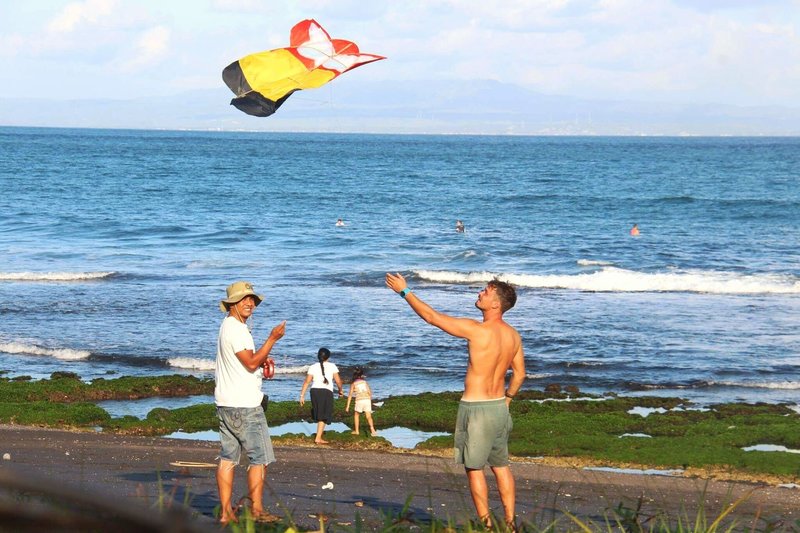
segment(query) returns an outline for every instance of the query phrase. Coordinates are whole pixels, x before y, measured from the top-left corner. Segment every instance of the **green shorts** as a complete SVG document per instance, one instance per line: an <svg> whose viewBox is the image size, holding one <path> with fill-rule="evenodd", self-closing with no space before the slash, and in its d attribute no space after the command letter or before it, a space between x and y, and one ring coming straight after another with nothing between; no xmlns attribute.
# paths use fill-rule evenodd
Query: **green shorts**
<svg viewBox="0 0 800 533"><path fill-rule="evenodd" d="M458 411L455 432L455 459L458 464L464 464L467 469L482 469L487 463L495 468L509 465L508 452L508 437L512 429L513 425L505 398L495 400L479 401L460 401Z"/></svg>

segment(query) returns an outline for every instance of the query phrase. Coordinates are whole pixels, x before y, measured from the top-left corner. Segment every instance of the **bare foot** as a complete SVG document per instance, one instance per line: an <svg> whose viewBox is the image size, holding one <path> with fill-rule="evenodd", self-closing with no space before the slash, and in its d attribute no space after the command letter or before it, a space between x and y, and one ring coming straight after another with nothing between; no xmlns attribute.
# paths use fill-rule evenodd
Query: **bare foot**
<svg viewBox="0 0 800 533"><path fill-rule="evenodd" d="M324 440L315 440L315 444L329 444L329 442Z"/></svg>
<svg viewBox="0 0 800 533"><path fill-rule="evenodd" d="M377 436L377 431L373 429L371 432L371 436Z"/></svg>
<svg viewBox="0 0 800 533"><path fill-rule="evenodd" d="M236 515L232 510L230 513L225 513L220 517L219 522L222 525L226 525L232 522L234 523L238 523L238 519Z"/></svg>
<svg viewBox="0 0 800 533"><path fill-rule="evenodd" d="M357 431L351 431L351 434L355 435L359 435L359 432Z"/></svg>
<svg viewBox="0 0 800 533"><path fill-rule="evenodd" d="M281 519L280 517L271 513L267 511L262 511L253 514L253 521L260 523L270 523L280 521Z"/></svg>

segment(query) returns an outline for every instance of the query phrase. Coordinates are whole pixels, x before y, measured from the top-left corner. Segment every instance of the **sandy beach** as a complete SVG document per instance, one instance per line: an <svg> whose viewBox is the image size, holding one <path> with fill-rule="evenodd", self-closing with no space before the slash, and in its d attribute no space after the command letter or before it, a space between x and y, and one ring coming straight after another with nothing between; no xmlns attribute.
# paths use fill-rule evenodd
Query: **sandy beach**
<svg viewBox="0 0 800 533"><path fill-rule="evenodd" d="M0 452L11 457L0 461L0 475L5 479L37 479L90 496L96 494L136 508L157 505L160 493L176 503L186 502L196 515L195 525L200 528L212 526L214 509L218 502L213 468L171 465L176 462L214 463L218 447L217 443L0 425ZM461 523L473 517L465 475L449 458L414 454L345 450L326 447L277 446L277 462L269 467L266 502L272 511L284 517L289 513L300 527L310 529L318 527L318 516L323 515L333 524L350 525L358 512L368 524L381 525L387 513L399 513L410 496L411 517L423 521L431 515ZM594 471L572 467L548 466L531 461L513 463L516 482L519 520L541 527L559 518L568 524L564 510L584 519L601 520L604 513L620 504L635 510L641 499L644 516L663 510L673 516L680 512L696 517L699 501L712 521L732 501L750 495L729 516L749 525L755 516L794 524L800 517L800 489L749 483ZM233 493L237 498L245 494L244 475L239 473ZM492 494L492 509L500 510L496 492ZM333 489L321 488L331 482Z"/></svg>

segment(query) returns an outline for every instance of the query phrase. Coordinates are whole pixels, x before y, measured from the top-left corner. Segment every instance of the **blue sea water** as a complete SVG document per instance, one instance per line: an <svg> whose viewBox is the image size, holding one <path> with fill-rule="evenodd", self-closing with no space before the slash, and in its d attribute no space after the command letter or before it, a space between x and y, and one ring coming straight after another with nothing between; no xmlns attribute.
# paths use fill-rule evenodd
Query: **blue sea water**
<svg viewBox="0 0 800 533"><path fill-rule="evenodd" d="M800 389L800 138L511 137L253 133L0 128L0 368L10 376L45 377L57 370L78 372L83 378L178 373L212 376L216 336L222 315L217 306L229 282L249 279L266 298L255 314L252 330L258 344L280 320L287 320L287 334L275 348L279 375L263 386L273 399L297 398L305 371L321 345L329 347L344 376L363 364L376 396L460 389L466 366L465 343L424 324L383 282L385 271L402 271L419 297L446 313L480 318L473 304L484 283L497 275L518 287L518 305L505 316L523 335L529 389L557 383L596 393L677 395L705 403L734 400L797 403ZM454 232L456 218L465 221L466 233ZM639 223L640 237L628 236L631 224Z"/></svg>

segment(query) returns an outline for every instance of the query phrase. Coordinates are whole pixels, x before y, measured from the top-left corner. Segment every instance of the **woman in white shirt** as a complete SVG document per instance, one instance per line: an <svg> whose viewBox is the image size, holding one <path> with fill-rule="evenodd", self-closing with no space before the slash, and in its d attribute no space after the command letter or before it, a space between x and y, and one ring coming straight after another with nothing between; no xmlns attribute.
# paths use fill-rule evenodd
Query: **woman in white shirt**
<svg viewBox="0 0 800 533"><path fill-rule="evenodd" d="M305 402L305 393L310 383L311 385L312 419L318 424L315 439L315 444L329 444L322 438L326 423L330 425L333 414L333 381L337 385L339 397L343 395L342 383L337 366L328 361L332 353L326 348L320 348L318 352L318 362L310 366L300 394L300 403L302 407Z"/></svg>

